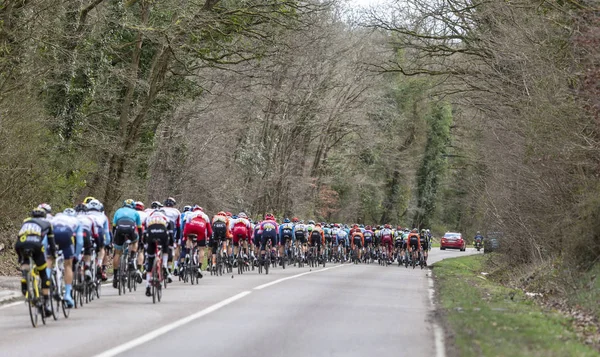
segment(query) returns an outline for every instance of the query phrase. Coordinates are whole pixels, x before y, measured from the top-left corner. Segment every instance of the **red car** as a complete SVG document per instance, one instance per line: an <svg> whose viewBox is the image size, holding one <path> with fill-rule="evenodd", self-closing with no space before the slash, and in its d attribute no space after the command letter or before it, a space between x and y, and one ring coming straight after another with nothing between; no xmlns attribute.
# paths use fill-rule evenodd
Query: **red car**
<svg viewBox="0 0 600 357"><path fill-rule="evenodd" d="M460 233L447 232L441 240L440 249L444 250L447 248L459 249L462 251L466 251L466 241L462 238L462 234Z"/></svg>

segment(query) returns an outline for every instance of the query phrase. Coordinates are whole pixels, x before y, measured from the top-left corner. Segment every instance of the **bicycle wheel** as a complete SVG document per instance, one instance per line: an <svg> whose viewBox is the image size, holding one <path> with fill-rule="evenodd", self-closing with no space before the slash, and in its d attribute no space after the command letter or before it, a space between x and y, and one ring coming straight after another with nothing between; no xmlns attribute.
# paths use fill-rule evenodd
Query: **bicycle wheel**
<svg viewBox="0 0 600 357"><path fill-rule="evenodd" d="M38 302L38 306L41 307L41 312L40 314L42 321L43 324L46 325L45 306L45 304L43 296L39 295L38 295L36 299ZM38 294L40 294L42 290L41 280L42 279L38 276L35 280L37 284L37 290Z"/></svg>
<svg viewBox="0 0 600 357"><path fill-rule="evenodd" d="M59 310L60 298L57 298L57 293L56 274L53 270L50 288L50 307L52 312L52 316L55 321L58 319L59 314Z"/></svg>
<svg viewBox="0 0 600 357"><path fill-rule="evenodd" d="M31 273L32 272L28 271L26 277L27 285L26 304L28 305L30 318L33 327L36 328L38 324L38 310L35 301L35 296ZM31 260L30 262L30 268L33 267Z"/></svg>

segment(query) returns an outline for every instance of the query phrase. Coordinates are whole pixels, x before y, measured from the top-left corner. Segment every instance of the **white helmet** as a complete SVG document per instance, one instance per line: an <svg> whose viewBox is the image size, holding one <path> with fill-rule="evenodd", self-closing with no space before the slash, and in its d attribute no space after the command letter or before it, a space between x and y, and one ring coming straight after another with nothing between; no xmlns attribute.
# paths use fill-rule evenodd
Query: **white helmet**
<svg viewBox="0 0 600 357"><path fill-rule="evenodd" d="M101 212L103 208L101 203L97 199L93 199L87 204L88 210L92 211L96 211Z"/></svg>
<svg viewBox="0 0 600 357"><path fill-rule="evenodd" d="M244 212L240 212L238 215L239 218L245 218L246 220L247 216Z"/></svg>

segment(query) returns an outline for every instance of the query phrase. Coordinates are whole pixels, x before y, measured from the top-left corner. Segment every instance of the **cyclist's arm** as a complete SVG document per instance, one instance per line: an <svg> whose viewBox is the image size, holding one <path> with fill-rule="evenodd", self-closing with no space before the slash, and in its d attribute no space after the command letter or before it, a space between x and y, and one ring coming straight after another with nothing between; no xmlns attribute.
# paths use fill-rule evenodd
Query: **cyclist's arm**
<svg viewBox="0 0 600 357"><path fill-rule="evenodd" d="M75 257L77 257L80 255L83 248L83 228L80 224L78 226L75 233Z"/></svg>
<svg viewBox="0 0 600 357"><path fill-rule="evenodd" d="M48 254L54 258L56 254L56 247L54 237L53 228L51 224L49 227L49 229L47 234L48 248Z"/></svg>

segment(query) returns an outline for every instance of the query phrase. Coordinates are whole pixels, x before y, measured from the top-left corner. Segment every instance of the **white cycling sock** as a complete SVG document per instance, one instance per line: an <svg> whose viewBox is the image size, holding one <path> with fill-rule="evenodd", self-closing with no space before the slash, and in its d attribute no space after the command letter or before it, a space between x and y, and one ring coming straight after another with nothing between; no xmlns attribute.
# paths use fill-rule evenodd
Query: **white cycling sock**
<svg viewBox="0 0 600 357"><path fill-rule="evenodd" d="M168 253L164 253L163 256L163 267L168 269Z"/></svg>
<svg viewBox="0 0 600 357"><path fill-rule="evenodd" d="M102 266L102 263L103 259L98 259L98 263L97 264L98 266Z"/></svg>
<svg viewBox="0 0 600 357"><path fill-rule="evenodd" d="M178 267L178 260L175 260L174 264L174 268L177 269Z"/></svg>
<svg viewBox="0 0 600 357"><path fill-rule="evenodd" d="M146 281L146 287L149 287L150 286L151 274L152 273L147 273L146 276L147 274Z"/></svg>

